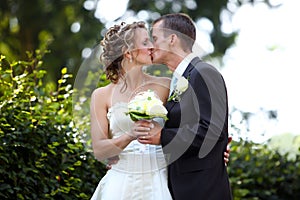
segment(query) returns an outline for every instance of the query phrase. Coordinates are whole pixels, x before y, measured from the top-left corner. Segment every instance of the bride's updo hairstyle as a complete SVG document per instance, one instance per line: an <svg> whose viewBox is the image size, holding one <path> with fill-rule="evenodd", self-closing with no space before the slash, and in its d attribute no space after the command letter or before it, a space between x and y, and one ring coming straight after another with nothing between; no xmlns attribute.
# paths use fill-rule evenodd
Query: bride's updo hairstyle
<svg viewBox="0 0 300 200"><path fill-rule="evenodd" d="M121 65L124 59L124 55L126 51L130 51L134 49L135 31L138 28L146 28L144 22L135 22L131 24L127 24L123 22L119 25L115 25L108 30L100 44L103 48L103 52L100 56L100 61L103 62L106 75L107 79L113 83L117 83L119 79L123 77L124 71Z"/></svg>

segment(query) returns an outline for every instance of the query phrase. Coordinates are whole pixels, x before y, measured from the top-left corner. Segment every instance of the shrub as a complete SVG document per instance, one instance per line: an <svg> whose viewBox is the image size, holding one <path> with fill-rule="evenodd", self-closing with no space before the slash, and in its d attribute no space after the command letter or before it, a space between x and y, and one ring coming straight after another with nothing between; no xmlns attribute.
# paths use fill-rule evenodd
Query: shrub
<svg viewBox="0 0 300 200"><path fill-rule="evenodd" d="M44 86L43 79L47 72L41 69L42 64L43 52L37 51L33 54L28 53L28 61L20 61L10 63L2 54L0 60L0 110L1 114L0 119L0 172L1 176L0 183L0 199L89 199L96 187L99 180L105 172L104 166L95 159L91 152L86 149L85 145L72 120L72 95L73 91L71 85L67 84L67 79L71 77L67 72L66 67L61 70L62 76L58 83L57 89L49 84Z"/></svg>
<svg viewBox="0 0 300 200"><path fill-rule="evenodd" d="M281 155L278 151L274 151L269 148L267 144L258 144L248 141L241 141L237 142L233 142L231 149L230 161L228 169L234 197L235 200L241 199L246 200L293 200L300 199L300 155L295 156L295 159L291 160L288 153Z"/></svg>

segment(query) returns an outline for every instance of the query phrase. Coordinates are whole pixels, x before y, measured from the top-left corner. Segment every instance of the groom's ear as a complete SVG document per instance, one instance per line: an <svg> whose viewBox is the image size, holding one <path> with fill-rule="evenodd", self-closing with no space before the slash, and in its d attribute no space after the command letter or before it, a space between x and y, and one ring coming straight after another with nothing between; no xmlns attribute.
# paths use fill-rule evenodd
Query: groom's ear
<svg viewBox="0 0 300 200"><path fill-rule="evenodd" d="M170 45L174 45L177 39L177 35L176 34L172 34L168 37L170 37Z"/></svg>

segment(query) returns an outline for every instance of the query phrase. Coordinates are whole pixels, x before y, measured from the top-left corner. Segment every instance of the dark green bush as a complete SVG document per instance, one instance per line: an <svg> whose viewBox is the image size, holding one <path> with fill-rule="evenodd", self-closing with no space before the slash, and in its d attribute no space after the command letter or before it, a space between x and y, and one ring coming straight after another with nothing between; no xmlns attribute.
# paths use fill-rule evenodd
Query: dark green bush
<svg viewBox="0 0 300 200"><path fill-rule="evenodd" d="M256 144L252 142L242 140L238 142L233 142L231 149L230 161L228 169L235 200L243 199L252 200L293 200L300 199L300 157L299 153L293 160L289 158L288 154L281 155L278 151L269 149L267 144Z"/></svg>
<svg viewBox="0 0 300 200"><path fill-rule="evenodd" d="M42 52L36 51L34 56L29 54L29 62L21 61L11 63L1 54L0 67L0 110L1 114L0 121L0 199L89 199L98 183L99 180L105 172L103 165L95 160L93 155L86 149L81 137L74 125L72 113L72 86L67 84L67 79L71 77L67 72L65 68L61 70L62 74L62 78L58 81L58 88L43 84L43 78L46 74L45 70L41 70L42 60Z"/></svg>

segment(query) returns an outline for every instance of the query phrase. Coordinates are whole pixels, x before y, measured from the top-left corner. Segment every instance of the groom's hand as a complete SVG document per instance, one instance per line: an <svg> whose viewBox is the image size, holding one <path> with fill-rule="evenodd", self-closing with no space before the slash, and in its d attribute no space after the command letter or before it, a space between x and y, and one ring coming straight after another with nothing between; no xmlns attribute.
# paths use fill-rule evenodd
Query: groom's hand
<svg viewBox="0 0 300 200"><path fill-rule="evenodd" d="M160 139L162 127L157 122L153 121L139 121L135 123L138 124L143 127L149 127L150 130L147 135L142 136L137 138L138 141L143 144L150 144L159 145L161 143Z"/></svg>
<svg viewBox="0 0 300 200"><path fill-rule="evenodd" d="M111 169L112 165L117 163L119 160L119 156L117 155L118 156L114 156L107 159L107 163L106 168L107 170Z"/></svg>
<svg viewBox="0 0 300 200"><path fill-rule="evenodd" d="M228 137L228 143L226 149L226 151L224 153L224 158L225 166L227 166L229 162L230 150L231 150L230 147L230 142L232 141L232 137Z"/></svg>

